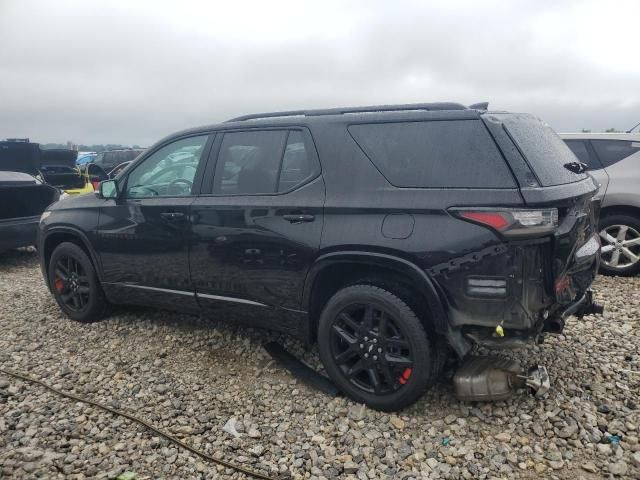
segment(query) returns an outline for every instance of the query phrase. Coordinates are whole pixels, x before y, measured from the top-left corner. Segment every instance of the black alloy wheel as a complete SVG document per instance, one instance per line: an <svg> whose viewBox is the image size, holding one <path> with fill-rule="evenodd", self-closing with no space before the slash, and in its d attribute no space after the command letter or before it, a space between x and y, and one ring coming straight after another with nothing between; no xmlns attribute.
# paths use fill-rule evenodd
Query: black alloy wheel
<svg viewBox="0 0 640 480"><path fill-rule="evenodd" d="M93 264L87 254L79 245L67 241L57 246L54 250L49 261L48 276L50 289L61 310L71 319L82 322L89 322L99 320L104 314L108 305L100 284Z"/></svg>
<svg viewBox="0 0 640 480"><path fill-rule="evenodd" d="M390 288L367 284L358 284L345 287L331 297L320 315L318 331L318 348L321 359L328 374L337 387L353 400L383 411L396 411L411 405L433 384L439 373L442 362L438 360L442 350L435 337L428 335L423 324L414 311Z"/></svg>
<svg viewBox="0 0 640 480"><path fill-rule="evenodd" d="M396 391L407 383L411 375L414 362L410 344L390 312L385 309L369 304L352 304L339 313L333 326L331 347L334 360L345 376L354 386L368 392L380 395Z"/></svg>
<svg viewBox="0 0 640 480"><path fill-rule="evenodd" d="M57 260L55 267L54 287L62 302L68 308L76 312L80 312L88 305L91 291L88 276L84 269L78 260L69 255L62 255Z"/></svg>

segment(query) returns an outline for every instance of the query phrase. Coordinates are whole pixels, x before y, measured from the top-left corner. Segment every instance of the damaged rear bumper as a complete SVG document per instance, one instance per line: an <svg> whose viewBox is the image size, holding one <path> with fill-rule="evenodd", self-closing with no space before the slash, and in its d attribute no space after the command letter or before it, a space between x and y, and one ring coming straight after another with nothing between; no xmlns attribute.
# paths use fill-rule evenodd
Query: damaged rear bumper
<svg viewBox="0 0 640 480"><path fill-rule="evenodd" d="M519 348L531 343L542 343L544 333L561 334L564 328L566 318L573 315L581 319L584 315L595 314L603 314L604 306L594 301L592 289L588 289L579 299L562 309L556 314L547 318L534 328L527 330L519 330L501 329L502 335L497 334L496 329L480 328L470 328L465 333L465 337L474 344L490 348Z"/></svg>

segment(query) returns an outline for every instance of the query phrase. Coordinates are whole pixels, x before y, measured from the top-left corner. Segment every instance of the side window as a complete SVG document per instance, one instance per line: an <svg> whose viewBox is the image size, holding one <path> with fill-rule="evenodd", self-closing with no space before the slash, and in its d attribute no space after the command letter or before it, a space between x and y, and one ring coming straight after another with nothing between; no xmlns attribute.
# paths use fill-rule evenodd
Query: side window
<svg viewBox="0 0 640 480"><path fill-rule="evenodd" d="M590 170L594 170L601 169L602 167L597 159L593 158L588 149L586 140L565 140L565 142L571 151L575 154L579 161L587 165Z"/></svg>
<svg viewBox="0 0 640 480"><path fill-rule="evenodd" d="M610 166L627 157L639 151L640 151L640 143L622 140L590 140L601 161L605 167Z"/></svg>
<svg viewBox="0 0 640 480"><path fill-rule="evenodd" d="M303 183L310 178L318 173L317 164L314 157L307 151L302 131L291 131L289 133L281 167L278 186L278 192L286 192Z"/></svg>
<svg viewBox="0 0 640 480"><path fill-rule="evenodd" d="M114 159L117 154L117 152L106 152L103 159L104 166L107 168L113 168L115 165L115 161Z"/></svg>
<svg viewBox="0 0 640 480"><path fill-rule="evenodd" d="M254 131L250 132L233 132L224 134L216 166L213 193L229 195L238 194L271 194L276 192L278 174L281 161L283 148L287 133L286 131Z"/></svg>
<svg viewBox="0 0 640 480"><path fill-rule="evenodd" d="M148 157L141 163L128 175L126 193L126 197L135 198L161 196L189 196L191 192L196 171L202 156L202 152L207 141L209 135L202 135L178 140L163 147Z"/></svg>
<svg viewBox="0 0 640 480"><path fill-rule="evenodd" d="M307 151L303 132L296 130L268 130L225 133L220 147L214 177L213 194L228 195L249 194L265 195L286 192L302 184L320 172L316 157Z"/></svg>
<svg viewBox="0 0 640 480"><path fill-rule="evenodd" d="M440 188L514 188L516 184L510 171L495 143L480 120L439 120L435 121L369 124L358 124L350 126L348 130L356 142L386 179L395 187Z"/></svg>

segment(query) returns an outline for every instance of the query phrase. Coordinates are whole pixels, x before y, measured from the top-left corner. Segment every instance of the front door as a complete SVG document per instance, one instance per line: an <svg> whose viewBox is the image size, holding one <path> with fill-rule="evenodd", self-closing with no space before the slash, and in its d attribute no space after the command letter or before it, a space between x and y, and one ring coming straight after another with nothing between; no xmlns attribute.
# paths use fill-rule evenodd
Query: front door
<svg viewBox="0 0 640 480"><path fill-rule="evenodd" d="M178 306L182 308L197 307L192 284L189 275L188 250L191 231L189 211L193 198L194 185L201 176L203 168L202 159L206 157L209 135L198 135L172 141L158 148L132 167L129 173L120 182L121 194L117 200L107 200L101 211L97 237L97 247L104 273L103 284L108 297L123 303L140 303L171 307Z"/></svg>
<svg viewBox="0 0 640 480"><path fill-rule="evenodd" d="M325 190L316 153L309 132L303 129L229 131L219 136L212 150L218 153L213 176L203 192L192 205L193 233L190 256L191 272L199 303L205 308L229 311L236 316L248 315L251 319L275 329L290 330L299 327L302 289L307 272L318 251L322 228Z"/></svg>

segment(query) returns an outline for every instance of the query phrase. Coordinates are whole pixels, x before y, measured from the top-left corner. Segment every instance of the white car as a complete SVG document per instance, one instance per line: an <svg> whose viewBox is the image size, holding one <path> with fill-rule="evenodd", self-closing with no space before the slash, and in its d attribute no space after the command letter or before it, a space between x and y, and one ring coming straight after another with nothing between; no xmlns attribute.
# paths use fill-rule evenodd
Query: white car
<svg viewBox="0 0 640 480"><path fill-rule="evenodd" d="M600 235L602 239L601 269L603 273L618 275L634 275L640 272L640 133L561 133L560 136L582 163L586 164L589 172L601 186L597 195L602 201L600 219Z"/></svg>

